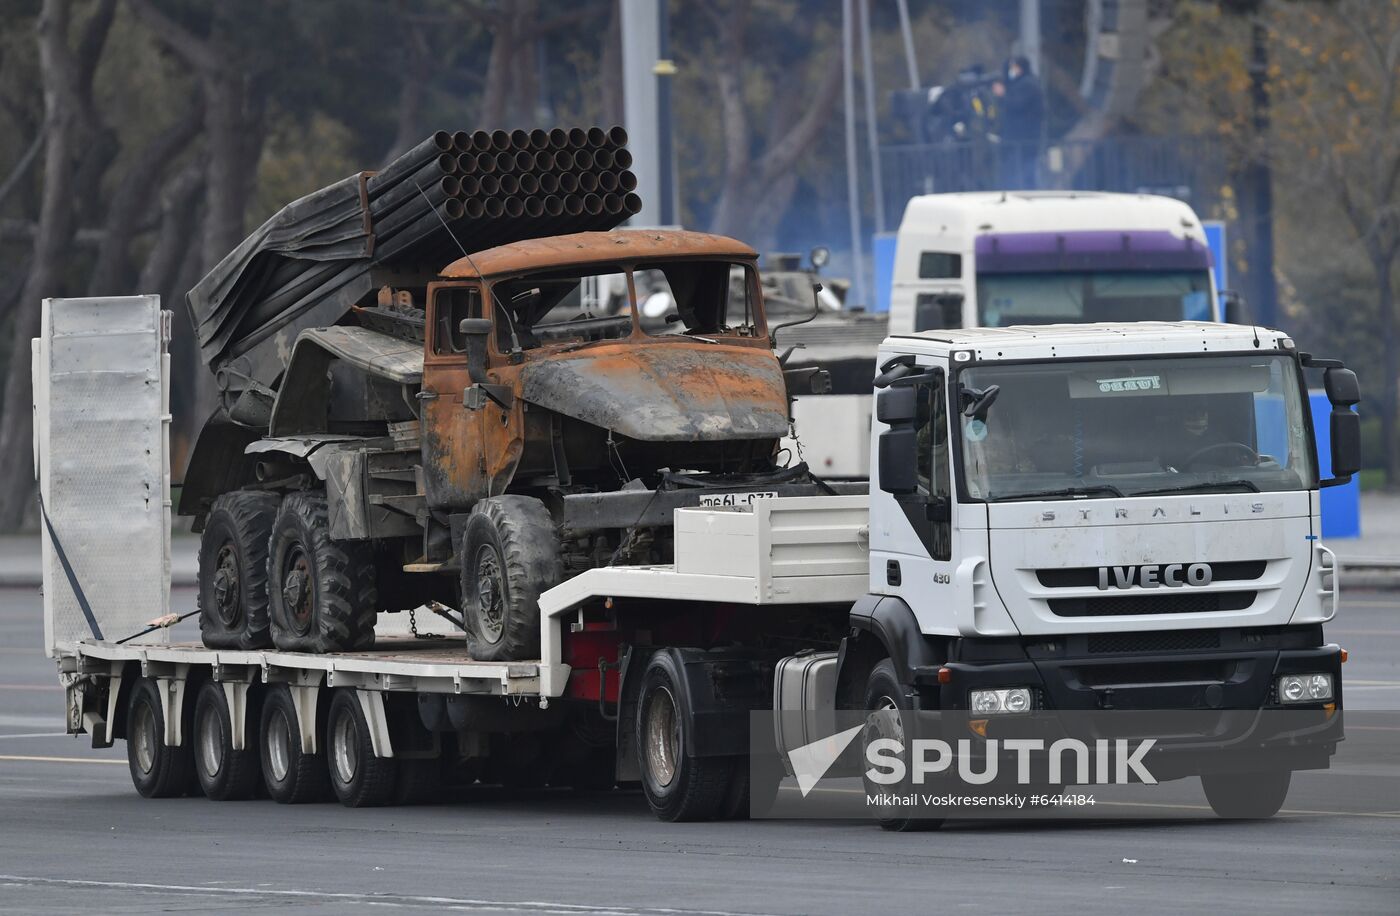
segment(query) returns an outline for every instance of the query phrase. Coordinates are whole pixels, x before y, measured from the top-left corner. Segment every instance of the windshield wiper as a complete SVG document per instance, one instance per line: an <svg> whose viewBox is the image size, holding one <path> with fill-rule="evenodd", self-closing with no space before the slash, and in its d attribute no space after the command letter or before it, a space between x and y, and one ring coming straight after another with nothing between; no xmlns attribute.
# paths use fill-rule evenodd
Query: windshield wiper
<svg viewBox="0 0 1400 916"><path fill-rule="evenodd" d="M1261 492L1260 487L1252 481L1244 479L1223 481L1210 481L1144 490L1133 493L1132 496L1157 495L1182 492L1220 490L1220 489L1242 487L1247 491L1257 493Z"/></svg>
<svg viewBox="0 0 1400 916"><path fill-rule="evenodd" d="M1059 497L1085 496L1096 494L1106 494L1117 497L1125 496L1118 487L1107 484L1092 484L1045 491L1035 491L995 497L992 502Z"/></svg>

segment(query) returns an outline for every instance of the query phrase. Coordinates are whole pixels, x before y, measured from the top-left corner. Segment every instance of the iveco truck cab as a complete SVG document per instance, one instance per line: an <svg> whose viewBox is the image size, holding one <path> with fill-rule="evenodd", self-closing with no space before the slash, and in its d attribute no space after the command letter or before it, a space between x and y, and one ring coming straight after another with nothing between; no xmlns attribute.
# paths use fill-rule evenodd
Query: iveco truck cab
<svg viewBox="0 0 1400 916"><path fill-rule="evenodd" d="M971 687L1032 691L1053 708L1105 708L1107 688L1118 705L1156 707L1201 704L1256 709L1269 705L1283 674L1319 674L1329 681L1328 699L1340 700L1339 649L1323 641L1323 626L1336 613L1333 554L1319 542L1319 488L1344 481L1357 465L1356 379L1337 362L1312 359L1279 331L1204 323L1181 322L939 330L889 338L879 351L870 512L871 593L854 617L868 616L918 696L917 672L948 665L964 689L933 691L924 698L948 708L995 704ZM1333 408L1333 479L1319 479L1303 369L1321 367ZM1192 672L1166 663L1210 657L1220 670Z"/></svg>

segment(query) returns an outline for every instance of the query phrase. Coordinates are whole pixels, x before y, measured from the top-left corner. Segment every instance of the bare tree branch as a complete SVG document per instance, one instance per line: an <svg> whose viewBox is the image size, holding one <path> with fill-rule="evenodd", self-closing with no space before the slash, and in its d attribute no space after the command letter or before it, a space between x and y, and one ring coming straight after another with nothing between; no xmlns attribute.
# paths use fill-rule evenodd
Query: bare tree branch
<svg viewBox="0 0 1400 916"><path fill-rule="evenodd" d="M42 148L45 134L41 129L19 160L10 174L0 186L0 204L2 204L23 179L33 164L37 160L38 154Z"/></svg>

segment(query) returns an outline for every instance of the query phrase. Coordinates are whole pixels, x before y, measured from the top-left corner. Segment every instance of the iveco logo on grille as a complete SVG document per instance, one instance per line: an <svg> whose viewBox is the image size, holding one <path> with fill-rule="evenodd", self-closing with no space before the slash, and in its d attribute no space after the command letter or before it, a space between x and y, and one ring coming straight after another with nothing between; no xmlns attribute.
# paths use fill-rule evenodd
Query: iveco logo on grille
<svg viewBox="0 0 1400 916"><path fill-rule="evenodd" d="M1205 563L1173 564L1149 566L1115 566L1098 568L1098 588L1102 590L1113 588L1125 589L1135 587L1145 588L1195 586L1210 585L1213 576L1211 566Z"/></svg>

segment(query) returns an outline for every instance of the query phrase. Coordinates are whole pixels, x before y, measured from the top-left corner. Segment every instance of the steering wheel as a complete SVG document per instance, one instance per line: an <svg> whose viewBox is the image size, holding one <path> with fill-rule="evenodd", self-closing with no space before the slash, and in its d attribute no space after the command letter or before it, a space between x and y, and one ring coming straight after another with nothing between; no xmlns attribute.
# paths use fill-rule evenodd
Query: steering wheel
<svg viewBox="0 0 1400 916"><path fill-rule="evenodd" d="M1182 463L1186 467L1191 467L1207 455L1218 452L1233 452L1245 457L1245 465L1258 465L1260 461L1259 453L1246 444L1238 442L1222 442L1203 447L1192 454Z"/></svg>

